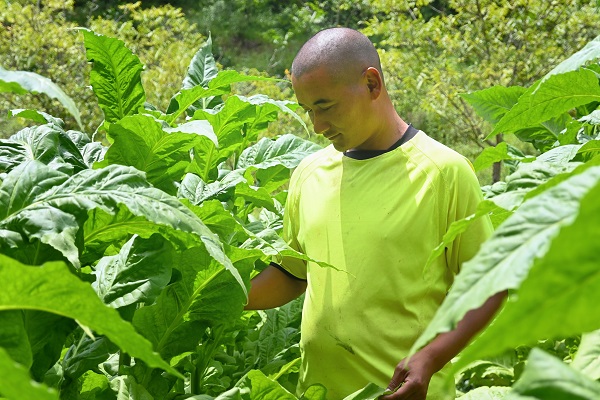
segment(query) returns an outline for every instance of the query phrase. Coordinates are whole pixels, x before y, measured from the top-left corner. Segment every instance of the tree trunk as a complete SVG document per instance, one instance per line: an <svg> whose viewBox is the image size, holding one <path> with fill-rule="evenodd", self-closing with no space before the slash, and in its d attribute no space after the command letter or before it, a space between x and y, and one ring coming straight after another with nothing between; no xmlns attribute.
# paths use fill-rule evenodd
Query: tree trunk
<svg viewBox="0 0 600 400"><path fill-rule="evenodd" d="M499 161L493 164L492 184L493 183L495 183L501 180L502 161ZM503 141L503 135L501 134L497 134L496 137L496 146Z"/></svg>

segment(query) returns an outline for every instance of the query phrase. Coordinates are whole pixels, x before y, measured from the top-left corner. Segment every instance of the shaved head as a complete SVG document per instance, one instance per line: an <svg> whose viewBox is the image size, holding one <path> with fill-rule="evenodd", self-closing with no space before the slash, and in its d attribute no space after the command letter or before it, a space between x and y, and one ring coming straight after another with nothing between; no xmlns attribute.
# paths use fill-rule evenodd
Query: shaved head
<svg viewBox="0 0 600 400"><path fill-rule="evenodd" d="M319 32L305 43L296 56L292 64L291 73L297 78L318 67L324 66L333 77L339 79L344 79L362 74L368 67L374 67L379 71L383 79L379 55L370 40L363 34L355 30L347 28L331 28Z"/></svg>

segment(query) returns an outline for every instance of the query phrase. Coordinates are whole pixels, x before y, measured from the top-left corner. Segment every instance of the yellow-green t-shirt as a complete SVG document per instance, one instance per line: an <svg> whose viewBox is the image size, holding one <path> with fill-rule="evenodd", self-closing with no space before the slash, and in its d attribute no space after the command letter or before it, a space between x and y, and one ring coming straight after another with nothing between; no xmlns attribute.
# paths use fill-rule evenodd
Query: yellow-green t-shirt
<svg viewBox="0 0 600 400"><path fill-rule="evenodd" d="M456 239L426 271L425 264L433 249L439 244L451 223L473 213L482 197L480 187L470 164L465 158L419 131L412 139L396 149L373 158L358 160L345 156L330 146L306 158L294 172L290 184L284 223L284 236L289 245L317 260L324 261L336 267L339 271L290 258L279 260L284 269L308 282L303 312L301 331L302 364L298 392L302 393L311 384L320 383L328 388L328 400L338 400L372 382L384 387L388 385L398 362L406 356L411 346L426 327L444 298L461 264L476 254L480 244L493 232L488 218L480 219ZM442 378L438 372L432 379L428 396L430 400L454 398L452 390L442 389Z"/></svg>

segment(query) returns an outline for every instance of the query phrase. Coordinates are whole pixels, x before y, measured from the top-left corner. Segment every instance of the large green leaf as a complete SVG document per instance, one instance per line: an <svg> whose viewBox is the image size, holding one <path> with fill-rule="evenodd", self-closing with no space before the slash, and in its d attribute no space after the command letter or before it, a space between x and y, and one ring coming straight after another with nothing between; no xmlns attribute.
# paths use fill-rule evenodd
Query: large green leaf
<svg viewBox="0 0 600 400"><path fill-rule="evenodd" d="M527 91L525 88L518 86L507 87L501 86L494 86L494 87L470 93L459 94L461 97L468 101L478 114L487 121L493 124L498 123L502 118L518 101L520 96Z"/></svg>
<svg viewBox="0 0 600 400"><path fill-rule="evenodd" d="M0 140L0 170L7 172L22 163L28 160L37 160L45 164L59 167L64 171L68 170L60 164L69 164L71 170L78 171L88 168L78 147L73 141L69 134L63 130L60 126L51 123L49 124L25 128L13 135L8 139ZM83 141L82 146L90 142L86 137Z"/></svg>
<svg viewBox="0 0 600 400"><path fill-rule="evenodd" d="M26 368L12 360L5 350L0 347L0 372L2 376L0 380L0 394L5 398L9 400L33 399L40 400L59 400L58 394L53 390L32 380Z"/></svg>
<svg viewBox="0 0 600 400"><path fill-rule="evenodd" d="M120 204L124 204L133 215L145 217L148 221L197 235L213 258L223 265L231 272L245 291L245 286L237 271L226 256L218 237L213 233L187 208L175 198L157 189L150 187L145 180L142 172L130 167L112 165L99 170L85 170L68 178L64 175L36 161L26 162L12 171L0 185L0 228L17 232L26 237L39 240L50 245L63 253L66 258L75 266L79 266L79 250L75 242L75 236L90 209L99 208L113 215L118 209Z"/></svg>
<svg viewBox="0 0 600 400"><path fill-rule="evenodd" d="M120 40L95 33L86 29L82 29L85 43L87 61L92 62L92 69L90 73L90 83L98 100L100 107L103 111L107 122L116 122L128 115L136 114L139 108L143 106L145 101L145 95L140 76L143 66L135 55L125 47L124 43Z"/></svg>
<svg viewBox="0 0 600 400"><path fill-rule="evenodd" d="M533 161L536 158L532 156L525 156L521 151L505 142L501 142L495 146L484 149L482 153L477 157L473 164L474 169L477 171L487 168L493 165L494 163L507 160L515 160L525 162Z"/></svg>
<svg viewBox="0 0 600 400"><path fill-rule="evenodd" d="M258 105L266 105L265 109L268 113L269 111L277 109L282 112L289 115L299 122L306 132L309 133L310 132L303 119L295 112L300 106L296 102L284 100L276 100L272 99L265 95L258 94L248 97L238 96L243 100L251 104Z"/></svg>
<svg viewBox="0 0 600 400"><path fill-rule="evenodd" d="M199 137L195 134L176 132L168 133L162 129L160 122L147 115L134 115L122 119L117 123L111 124L108 134L113 141L103 160L94 166L99 168L112 164L128 165L145 172L147 180L156 187L170 194L175 194L176 190L175 182L179 181L191 160L189 151L194 145Z"/></svg>
<svg viewBox="0 0 600 400"><path fill-rule="evenodd" d="M29 369L33 363L33 356L31 347L27 335L27 331L24 323L22 311L18 310L10 310L0 312L0 348L3 348L12 359Z"/></svg>
<svg viewBox="0 0 600 400"><path fill-rule="evenodd" d="M61 262L44 263L41 267L27 266L0 254L0 279L3 283L3 289L0 293L0 311L21 309L32 310L42 310L77 320L79 324L86 326L98 333L105 335L125 352L134 357L138 357L149 365L157 368L161 368L179 377L179 373L161 359L152 349L150 343L137 333L130 324L121 319L117 311L108 307L103 304L92 289L89 284L83 282L73 275L65 264Z"/></svg>
<svg viewBox="0 0 600 400"><path fill-rule="evenodd" d="M585 374L587 376L594 380L600 379L600 330L582 334L581 340L571 366Z"/></svg>
<svg viewBox="0 0 600 400"><path fill-rule="evenodd" d="M81 332L83 336L76 344L71 345L65 354L62 361L63 375L75 380L88 371L97 369L98 365L102 363L108 359L111 352L114 353L119 349L105 337L93 338L88 337L85 333Z"/></svg>
<svg viewBox="0 0 600 400"><path fill-rule="evenodd" d="M77 326L76 322L71 319L50 312L34 310L23 310L24 319L28 337L33 355L33 364L30 369L33 378L39 381L43 381L47 373L55 364L56 360L60 358L65 342L69 336Z"/></svg>
<svg viewBox="0 0 600 400"><path fill-rule="evenodd" d="M206 327L232 326L242 312L245 299L244 291L223 266L215 262L202 247L196 247L183 252L177 267L180 278L163 290L153 305L140 308L134 315L133 323L154 345L156 349L166 360L187 351L193 351L198 344ZM257 255L238 250L230 255L234 265L239 267L247 285L250 272Z"/></svg>
<svg viewBox="0 0 600 400"><path fill-rule="evenodd" d="M344 400L376 400L381 396L385 394L390 394L389 390L382 388L372 383L369 383L363 388L345 397Z"/></svg>
<svg viewBox="0 0 600 400"><path fill-rule="evenodd" d="M218 72L216 61L212 53L212 41L210 34L206 41L196 53L189 64L186 76L183 81L182 89L190 89L197 86L207 88L209 82L217 76ZM192 114L197 109L204 109L209 108L214 98L212 95L201 99L189 107L188 108L188 113Z"/></svg>
<svg viewBox="0 0 600 400"><path fill-rule="evenodd" d="M197 86L207 87L210 81L217 76L218 72L216 65L216 62L212 53L212 40L209 34L209 36L196 53L192 59L188 68L186 76L183 81L182 89L188 89Z"/></svg>
<svg viewBox="0 0 600 400"><path fill-rule="evenodd" d="M301 297L289 303L284 306L264 311L263 324L260 330L258 341L258 358L256 367L266 374L271 374L280 370L280 368L290 361L285 356L285 350L289 349L293 344L298 343L300 332L300 323L304 298ZM295 354L296 358L300 354Z"/></svg>
<svg viewBox="0 0 600 400"><path fill-rule="evenodd" d="M581 105L600 100L600 88L596 74L588 69L581 69L550 77L540 85L533 85L520 97L518 102L497 124L488 138L500 133L508 133L537 125Z"/></svg>
<svg viewBox="0 0 600 400"><path fill-rule="evenodd" d="M516 300L509 301L491 326L463 352L460 362L467 362L486 355L492 355L522 344L530 344L539 339L570 336L600 328L600 313L597 308L597 294L600 290L600 271L598 267L597 256L600 246L596 238L600 237L600 226L597 222L600 211L600 167L591 167L587 171L575 176L551 189L547 193L553 192L554 202L562 205L563 209L568 209L569 214L564 214L554 222L560 231L547 238L545 242L536 245L545 249L549 247L547 252L537 252L535 241L526 241L523 246L527 251L536 253L539 258L518 290ZM538 204L535 200L542 198L542 194L531 200L541 207L537 210L528 210L529 223L539 224L542 219L547 220L547 214L557 210L547 203ZM570 190L570 194L556 193L554 189ZM518 212L529 204L525 203Z"/></svg>
<svg viewBox="0 0 600 400"><path fill-rule="evenodd" d="M183 89L171 99L167 112L169 114L166 119L167 123L172 123L191 106L199 100L205 98L223 95L230 92L232 83L248 81L273 81L273 78L245 75L233 70L220 71L208 84L208 88L199 85L188 89Z"/></svg>
<svg viewBox="0 0 600 400"><path fill-rule="evenodd" d="M542 81L553 75L559 74L575 70L589 62L600 58L600 35L586 44L582 49L572 55L567 59L563 61L545 75Z"/></svg>
<svg viewBox="0 0 600 400"><path fill-rule="evenodd" d="M584 375L570 367L560 360L538 349L533 349L529 356L527 364L521 377L513 386L513 389L503 400L594 400L600 398L600 384L588 378Z"/></svg>
<svg viewBox="0 0 600 400"><path fill-rule="evenodd" d="M464 264L445 300L424 332L413 347L414 351L426 344L438 333L452 330L469 310L479 307L492 295L507 289L514 289L521 286L536 259L545 256L554 240L566 226L572 225L582 204L589 204L589 197L582 203L582 199L600 182L600 167L593 166L573 176L526 201L508 218L498 228L490 239L484 243L476 256ZM523 332L516 328L516 322L512 321L506 337L501 338L495 337L481 353L499 352L513 344L518 345L524 342L516 337ZM527 339L541 338L539 330L546 330L548 322L538 326L531 322L532 310L528 310L528 314L523 314L519 323L531 336ZM554 321L564 327L571 326L565 322L564 315L562 321L554 318L545 321ZM545 291L534 290L548 300L553 298ZM581 317L570 308L569 315ZM595 328L579 329L579 332L588 331ZM465 363L474 359L465 358ZM588 215L588 221L594 219ZM571 243L570 239L564 243Z"/></svg>
<svg viewBox="0 0 600 400"><path fill-rule="evenodd" d="M253 400L296 400L298 398L284 388L276 381L268 377L259 370L251 370L247 375L242 384L247 387L249 387L251 391L250 398Z"/></svg>
<svg viewBox="0 0 600 400"><path fill-rule="evenodd" d="M14 109L8 111L8 117L17 117L29 119L35 122L42 124L51 123L60 126L64 126L64 122L62 119L51 116L51 115L41 111L30 109Z"/></svg>
<svg viewBox="0 0 600 400"><path fill-rule="evenodd" d="M239 169L253 167L257 169L266 169L278 165L282 165L290 169L294 168L307 156L321 149L319 145L290 134L286 134L279 137L275 140L264 138L254 145L247 148L241 153L236 166Z"/></svg>
<svg viewBox="0 0 600 400"><path fill-rule="evenodd" d="M0 92L11 92L21 94L28 92L39 93L43 93L47 95L51 98L56 99L64 106L75 119L81 129L82 127L80 112L74 102L62 89L49 79L35 73L24 71L8 71L0 67Z"/></svg>
<svg viewBox="0 0 600 400"><path fill-rule="evenodd" d="M118 255L105 257L98 262L95 271L96 279L92 286L104 303L112 307L117 308L140 302L151 304L171 278L171 267L178 264L172 246L161 235L155 234L146 240L135 235L124 245Z"/></svg>
<svg viewBox="0 0 600 400"><path fill-rule="evenodd" d="M198 235L180 230L175 226L160 225L148 220L145 216L132 214L126 207L121 205L115 213L109 213L99 209L95 209L88 212L88 218L84 225L84 239L85 245L83 253L80 258L83 264L91 264L102 257L109 247L117 249L110 254L116 254L119 248L134 234L147 239L158 232L179 250L199 244L201 241Z"/></svg>
<svg viewBox="0 0 600 400"><path fill-rule="evenodd" d="M503 400L510 391L511 387L494 386L492 387L479 387L466 393L466 394L460 397L460 400Z"/></svg>

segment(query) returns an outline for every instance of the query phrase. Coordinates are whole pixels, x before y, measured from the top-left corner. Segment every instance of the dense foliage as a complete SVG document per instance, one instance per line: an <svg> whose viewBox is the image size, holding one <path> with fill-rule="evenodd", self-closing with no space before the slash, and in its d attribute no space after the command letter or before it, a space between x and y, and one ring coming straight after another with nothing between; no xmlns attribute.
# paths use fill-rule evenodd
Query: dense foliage
<svg viewBox="0 0 600 400"><path fill-rule="evenodd" d="M161 105L153 103L139 58L122 41L83 29L72 36L82 42L90 69L89 83L104 121L93 122L56 83L30 71L0 70L0 91L18 94L37 91L55 99L55 105L81 122L79 130L67 129L64 122L36 104L15 105L8 115L30 120L34 124L0 140L0 334L0 393L7 399L291 399L298 369L301 299L279 309L256 313L242 313L249 281L277 252L307 258L287 248L279 237L290 169L319 146L291 135L259 139L266 127L284 113L302 127L294 103L251 93L232 95L232 85L271 82L266 78L218 68L208 39L192 58L176 93ZM600 37L535 81L523 86L494 86L460 96L490 127L485 136L509 135L527 142L536 150L528 156L506 142L482 152L473 165L480 170L502 160L512 164L512 172L504 180L483 188L485 199L476 214L454 225L432 257L440 256L446 243L475 219L490 213L497 230L473 260L465 264L443 306L413 349L425 344L438 333L452 328L469 310L479 306L492 294L507 289L511 296L494 323L464 351L454 364L462 399L597 399L600 395L600 319L597 314L599 233L600 159L599 114ZM373 399L384 390L370 385L347 399ZM316 384L301 397L307 400L326 399L326 389Z"/></svg>
<svg viewBox="0 0 600 400"><path fill-rule="evenodd" d="M217 69L208 40L193 58L180 89L164 113L149 104L141 77L142 63L120 40L83 30L86 54L91 66L90 82L105 119L95 130L95 142L83 131L65 130L62 120L33 109L12 110L11 114L42 124L26 128L0 142L0 272L4 284L0 302L0 367L5 375L0 382L0 393L9 398L100 398L190 398L203 393L220 394L246 375L248 387L272 381L259 371L244 375L254 367L273 374L282 374L297 365L298 351L288 347L297 335L300 303L291 304L278 313L242 316L250 276L266 265L271 256L280 252L306 258L288 248L276 233L280 228L289 170L319 146L290 135L258 140L258 135L281 111L292 114L296 105L259 95L248 97L229 95L233 82L265 79ZM0 71L0 86L4 91L56 93L61 90L47 79L28 71ZM27 370L35 380L45 383L57 391L30 385ZM69 101L63 91L59 97L64 105Z"/></svg>

